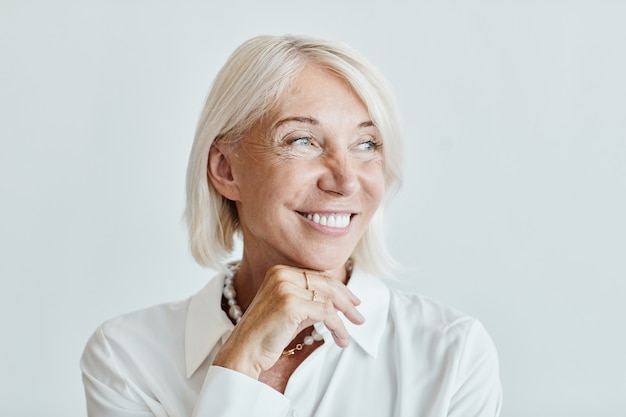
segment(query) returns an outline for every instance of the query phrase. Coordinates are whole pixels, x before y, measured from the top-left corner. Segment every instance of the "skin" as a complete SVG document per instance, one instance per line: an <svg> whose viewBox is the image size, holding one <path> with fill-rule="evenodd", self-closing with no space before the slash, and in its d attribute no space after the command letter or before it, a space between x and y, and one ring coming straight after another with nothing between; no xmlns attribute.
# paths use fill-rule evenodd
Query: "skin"
<svg viewBox="0 0 626 417"><path fill-rule="evenodd" d="M292 86L279 101L280 105L259 122L236 144L214 143L209 154L208 175L214 186L222 195L236 203L243 235L244 249L241 266L235 278L238 302L246 313L215 358L214 364L232 369L265 382L283 393L291 373L318 344L287 358L281 353L294 339L310 333L312 324L321 320L332 333L336 344L342 347L348 346L348 334L338 315L340 311L353 323L362 324L364 319L356 308L361 301L346 287L347 277L344 265L364 233L383 196L384 180L382 161L382 141L365 105L343 79L326 70L309 65L300 74ZM347 227L322 226L309 218L315 213L324 216L339 214L351 217ZM311 289L318 291L318 299L313 301L302 273L307 270Z"/></svg>

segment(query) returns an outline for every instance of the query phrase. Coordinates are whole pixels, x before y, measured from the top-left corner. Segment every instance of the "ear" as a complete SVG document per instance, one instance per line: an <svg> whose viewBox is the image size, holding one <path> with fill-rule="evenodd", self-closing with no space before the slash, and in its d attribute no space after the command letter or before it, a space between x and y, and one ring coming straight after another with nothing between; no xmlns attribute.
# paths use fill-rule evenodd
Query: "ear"
<svg viewBox="0 0 626 417"><path fill-rule="evenodd" d="M228 145L217 143L213 143L210 147L207 168L207 174L212 184L221 195L230 200L235 201L239 201L239 189L233 177L230 157L232 156L232 152L229 152Z"/></svg>

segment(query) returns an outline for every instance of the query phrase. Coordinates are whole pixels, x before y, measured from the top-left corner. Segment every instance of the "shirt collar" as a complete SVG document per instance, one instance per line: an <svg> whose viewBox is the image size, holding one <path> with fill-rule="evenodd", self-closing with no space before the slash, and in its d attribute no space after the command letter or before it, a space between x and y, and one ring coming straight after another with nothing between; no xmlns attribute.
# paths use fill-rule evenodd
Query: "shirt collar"
<svg viewBox="0 0 626 417"><path fill-rule="evenodd" d="M207 285L190 299L187 315L185 333L185 354L186 374L188 379L202 365L220 338L228 335L232 330L234 326L221 307L221 303L224 275L220 274L209 281Z"/></svg>
<svg viewBox="0 0 626 417"><path fill-rule="evenodd" d="M365 317L365 322L360 325L356 325L351 322L342 315L340 315L351 337L366 353L375 358L377 355L381 340L384 332L388 314L390 301L390 292L386 285L382 281L360 269L356 264L354 270L348 284L348 288L361 300L361 304L357 308L361 314Z"/></svg>
<svg viewBox="0 0 626 417"><path fill-rule="evenodd" d="M228 336L234 327L230 320L221 308L222 289L224 276L220 274L209 281L207 285L190 299L187 315L185 334L185 352L186 374L188 379L199 368L206 359L219 340ZM355 325L340 314L345 326L351 337L364 351L373 357L376 357L385 326L389 309L390 297L389 291L385 284L375 277L361 270L356 265L347 286L361 300L361 304L357 307L366 320L363 325Z"/></svg>

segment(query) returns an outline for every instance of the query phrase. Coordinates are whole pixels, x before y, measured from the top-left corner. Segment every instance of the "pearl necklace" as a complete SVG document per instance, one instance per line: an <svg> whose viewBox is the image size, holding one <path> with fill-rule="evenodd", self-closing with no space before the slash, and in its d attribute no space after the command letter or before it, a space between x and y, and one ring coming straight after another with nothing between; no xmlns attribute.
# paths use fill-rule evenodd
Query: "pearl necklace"
<svg viewBox="0 0 626 417"><path fill-rule="evenodd" d="M236 291L233 285L235 274L239 268L239 263L233 263L228 265L228 272L224 281L223 295L227 302L228 306L228 316L235 325L240 321L243 315L243 312L236 299ZM302 350L306 346L312 345L317 341L323 340L323 336L314 329L312 330L311 335L305 336L302 343L298 343L294 348L283 350L282 355L288 356L293 355L298 351Z"/></svg>

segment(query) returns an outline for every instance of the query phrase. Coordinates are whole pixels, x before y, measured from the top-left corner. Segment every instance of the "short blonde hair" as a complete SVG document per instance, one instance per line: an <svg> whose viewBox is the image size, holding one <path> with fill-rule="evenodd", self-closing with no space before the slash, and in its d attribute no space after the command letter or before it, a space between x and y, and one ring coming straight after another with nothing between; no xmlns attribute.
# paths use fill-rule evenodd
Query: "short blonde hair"
<svg viewBox="0 0 626 417"><path fill-rule="evenodd" d="M224 269L224 263L233 249L235 234L240 231L239 218L235 204L221 195L213 186L208 177L207 168L210 147L217 138L223 142L236 142L258 121L276 106L282 95L306 65L316 65L343 77L365 104L382 137L385 184L385 196L382 204L372 219L366 232L355 249L352 257L359 267L371 273L385 275L394 263L386 248L383 231L383 206L397 190L402 182L401 163L401 139L396 106L386 81L367 60L351 48L343 44L315 38L289 35L280 37L270 36L255 37L242 44L231 56L215 78L202 112L191 151L187 170L185 219L188 227L190 247L193 257L200 265L217 269Z"/></svg>

